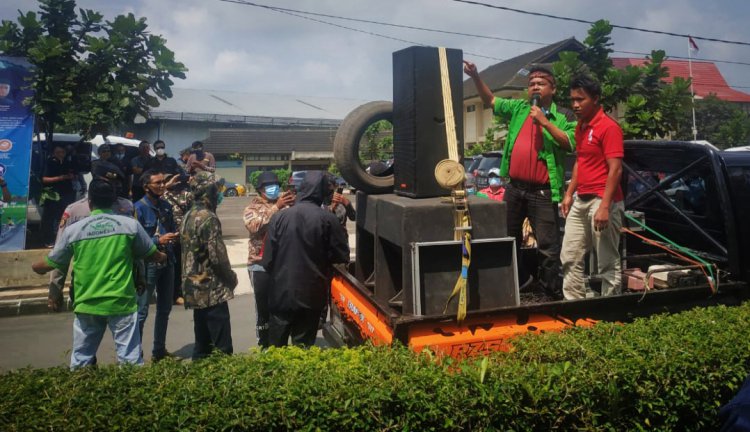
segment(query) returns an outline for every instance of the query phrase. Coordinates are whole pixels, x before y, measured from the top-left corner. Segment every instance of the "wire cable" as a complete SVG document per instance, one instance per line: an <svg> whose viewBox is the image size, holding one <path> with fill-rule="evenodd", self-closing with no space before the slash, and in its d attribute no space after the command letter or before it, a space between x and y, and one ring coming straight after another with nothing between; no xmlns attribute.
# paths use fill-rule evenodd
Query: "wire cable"
<svg viewBox="0 0 750 432"><path fill-rule="evenodd" d="M588 24L594 24L595 21L586 20L578 18L566 17L543 13L529 11L503 6L493 5L476 1L468 0L452 0L455 2L469 4L507 11L536 16L566 21ZM737 45L750 46L750 42L728 40L722 39L671 32L628 26L618 25L609 23L614 28L628 30L686 38L691 37L695 40L699 40Z"/></svg>
<svg viewBox="0 0 750 432"><path fill-rule="evenodd" d="M296 13L299 11L292 12L288 9L272 7L272 6L263 5L242 0L219 0L224 2L240 4L258 7L300 18L340 28L369 35L414 45L423 46L433 46L430 45L389 36L378 33L368 31L345 26L338 24L309 17ZM464 53L477 57L485 58L493 60L502 61L506 59L479 54L467 51L464 51Z"/></svg>
<svg viewBox="0 0 750 432"><path fill-rule="evenodd" d="M365 23L398 28L461 36L470 37L516 43L544 46L551 43L469 33L452 31L447 30L392 23L334 15L266 5L246 0L219 0L219 1L261 8L336 27L401 42L422 46L429 46L429 45L354 28L340 25L326 21L313 19L302 15L316 16L348 21ZM702 61L716 63L750 66L750 62L744 62L696 57L690 59L697 62ZM612 50L613 53L648 56L652 53L616 50ZM468 55L501 61L505 59L464 51ZM683 56L667 55L672 59L688 60L688 57ZM750 86L726 86L730 88L750 88Z"/></svg>

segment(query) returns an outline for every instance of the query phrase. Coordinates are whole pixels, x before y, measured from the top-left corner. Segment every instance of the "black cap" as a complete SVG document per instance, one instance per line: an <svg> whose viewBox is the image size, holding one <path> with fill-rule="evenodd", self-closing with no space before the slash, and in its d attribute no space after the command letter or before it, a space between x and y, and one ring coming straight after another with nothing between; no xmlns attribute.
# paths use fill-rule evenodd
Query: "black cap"
<svg viewBox="0 0 750 432"><path fill-rule="evenodd" d="M280 184L279 180L277 176L274 172L270 171L264 171L257 177L256 184L256 189L268 184Z"/></svg>
<svg viewBox="0 0 750 432"><path fill-rule="evenodd" d="M124 179L124 175L118 166L106 161L100 161L96 163L92 172L92 176L96 178L105 178L110 181L119 181Z"/></svg>

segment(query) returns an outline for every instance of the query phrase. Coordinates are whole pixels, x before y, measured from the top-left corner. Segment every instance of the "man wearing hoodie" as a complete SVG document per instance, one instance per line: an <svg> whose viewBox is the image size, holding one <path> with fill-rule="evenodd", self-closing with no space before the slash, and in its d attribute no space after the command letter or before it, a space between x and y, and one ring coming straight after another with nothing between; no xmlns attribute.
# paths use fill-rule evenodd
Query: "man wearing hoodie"
<svg viewBox="0 0 750 432"><path fill-rule="evenodd" d="M193 191L193 206L185 216L181 229L182 249L182 276L185 301L185 307L193 310L195 341L192 359L197 360L207 357L215 349L227 354L233 354L233 349L228 301L233 298L235 288L238 282L236 274L231 268L224 242L222 238L221 224L215 212L218 204L219 191L213 175L207 172L200 172L189 181Z"/></svg>
<svg viewBox="0 0 750 432"><path fill-rule="evenodd" d="M273 216L268 225L261 264L272 277L274 286L269 296L269 344L275 346L286 346L290 336L294 345L310 346L314 344L322 311L327 301L327 289L332 276L333 264L349 262L349 251L347 235L334 214L321 208L322 203L329 200L333 192L327 174L322 171L308 171L299 188L294 206Z"/></svg>

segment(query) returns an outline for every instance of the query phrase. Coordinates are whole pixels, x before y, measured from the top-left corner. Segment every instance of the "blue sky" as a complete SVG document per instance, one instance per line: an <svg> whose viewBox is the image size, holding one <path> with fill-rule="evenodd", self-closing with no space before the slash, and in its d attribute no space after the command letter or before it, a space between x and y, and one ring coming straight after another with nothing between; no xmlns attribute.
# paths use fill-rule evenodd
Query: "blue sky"
<svg viewBox="0 0 750 432"><path fill-rule="evenodd" d="M392 99L391 56L393 52L415 43L463 49L466 58L483 67L537 48L541 45L478 38L396 28L322 17L308 17L408 41L404 42L378 37L264 9L217 0L78 0L79 7L95 9L109 17L129 12L146 17L152 31L165 37L177 56L189 69L187 80L177 80L176 87L300 95L341 97L367 100ZM589 25L520 14L446 0L257 0L257 3L323 14L535 42L550 43L573 36L583 41ZM708 2L695 0L628 1L574 0L563 2L555 0L478 0L486 3L589 20L604 18L616 24L723 39L750 42L750 2L722 0ZM655 49L665 49L668 55L687 56L687 41L683 38L615 29L612 35L615 50L645 52ZM750 46L699 41L698 57L750 63ZM750 93L750 66L716 63L731 86ZM17 10L36 9L34 0L4 0L0 5L0 18L15 19Z"/></svg>

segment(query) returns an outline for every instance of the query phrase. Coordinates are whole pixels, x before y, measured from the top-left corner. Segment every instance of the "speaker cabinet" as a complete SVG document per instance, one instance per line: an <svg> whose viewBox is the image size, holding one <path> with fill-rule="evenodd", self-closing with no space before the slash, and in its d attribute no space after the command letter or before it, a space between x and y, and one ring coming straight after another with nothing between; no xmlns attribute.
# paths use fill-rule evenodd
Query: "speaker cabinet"
<svg viewBox="0 0 750 432"><path fill-rule="evenodd" d="M413 198L422 198L449 195L448 191L440 187L434 177L434 169L439 161L448 158L446 129L438 49L431 47L411 47L393 53L393 78L394 188L396 194ZM463 82L462 51L457 49L446 49L447 59L455 126L457 136L459 157L463 158Z"/></svg>

